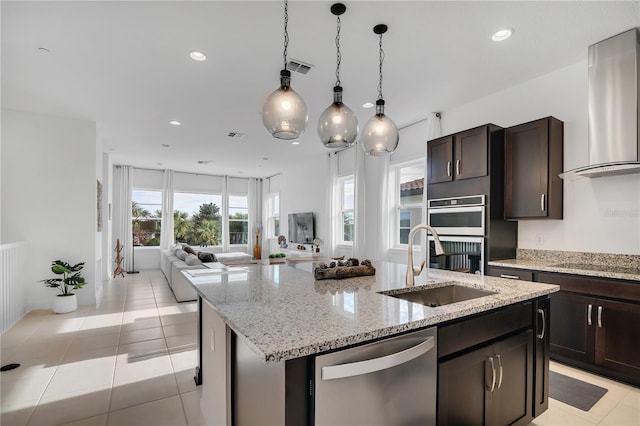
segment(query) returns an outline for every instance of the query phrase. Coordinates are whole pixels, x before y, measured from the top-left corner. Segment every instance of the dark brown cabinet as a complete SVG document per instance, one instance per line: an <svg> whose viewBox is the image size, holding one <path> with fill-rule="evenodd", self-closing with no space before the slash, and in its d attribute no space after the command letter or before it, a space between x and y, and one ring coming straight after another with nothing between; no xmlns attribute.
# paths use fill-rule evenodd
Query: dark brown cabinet
<svg viewBox="0 0 640 426"><path fill-rule="evenodd" d="M550 298L535 301L534 312L534 374L533 409L533 416L536 417L548 409L549 387L549 377L550 343L551 315Z"/></svg>
<svg viewBox="0 0 640 426"><path fill-rule="evenodd" d="M542 119L507 128L505 132L505 219L563 219L563 184L558 174L562 173L563 165L563 122L552 117Z"/></svg>
<svg viewBox="0 0 640 426"><path fill-rule="evenodd" d="M483 347L453 358L441 363L439 367L438 425L509 425L528 424L532 419L532 394L533 368L532 331L529 330L500 341L492 345Z"/></svg>
<svg viewBox="0 0 640 426"><path fill-rule="evenodd" d="M551 295L551 309L553 313L551 321L551 358L587 369L640 387L640 327L635 326L640 323L640 284L608 279L539 272L537 276L537 281L561 285L561 291Z"/></svg>
<svg viewBox="0 0 640 426"><path fill-rule="evenodd" d="M488 147L490 124L433 140L427 142L427 180L428 184L447 182L485 176L488 174Z"/></svg>

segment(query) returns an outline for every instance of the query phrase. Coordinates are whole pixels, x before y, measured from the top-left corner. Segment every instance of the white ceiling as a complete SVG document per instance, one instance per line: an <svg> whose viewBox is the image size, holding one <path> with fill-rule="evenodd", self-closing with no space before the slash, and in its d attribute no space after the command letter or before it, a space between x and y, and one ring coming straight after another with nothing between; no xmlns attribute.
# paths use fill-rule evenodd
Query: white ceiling
<svg viewBox="0 0 640 426"><path fill-rule="evenodd" d="M310 122L298 145L272 138L262 126L260 113L263 101L279 85L283 43L283 3L279 1L141 1L1 2L2 107L95 121L106 152L110 151L115 162L142 167L238 176L270 176L295 163L321 157L326 150L319 141L316 130L318 116L331 103L335 74L335 18L328 10L333 2L293 1L289 3L289 57L315 65L307 75L293 73L292 86L307 101ZM639 1L500 1L496 2L414 1L350 1L342 18L341 46L342 54L341 76L345 101L358 115L361 127L374 113L360 106L377 98L378 40L371 27L384 22L390 27L383 39L385 53L383 93L387 103L386 114L400 126L424 117L432 111L446 111L456 106L585 59L589 45L640 24ZM515 28L514 37L500 44L490 41L491 33L507 25ZM194 62L187 54L194 49L207 53L207 62ZM243 139L227 138L229 132L246 133ZM169 120L181 120L183 126L170 126Z"/></svg>

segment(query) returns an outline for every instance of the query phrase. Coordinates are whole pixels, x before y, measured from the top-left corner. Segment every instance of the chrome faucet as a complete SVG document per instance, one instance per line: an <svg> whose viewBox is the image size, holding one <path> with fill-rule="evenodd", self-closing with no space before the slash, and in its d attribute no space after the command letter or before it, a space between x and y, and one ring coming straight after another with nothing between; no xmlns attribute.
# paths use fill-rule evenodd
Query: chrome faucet
<svg viewBox="0 0 640 426"><path fill-rule="evenodd" d="M413 264L413 240L415 235L419 230L423 229L431 233L434 236L435 250L436 255L444 254L445 252L438 235L434 228L425 224L419 224L411 229L408 238L408 260L406 278L406 287L413 287L415 283L415 275L420 275L425 265L425 261L423 261L419 269L414 269Z"/></svg>

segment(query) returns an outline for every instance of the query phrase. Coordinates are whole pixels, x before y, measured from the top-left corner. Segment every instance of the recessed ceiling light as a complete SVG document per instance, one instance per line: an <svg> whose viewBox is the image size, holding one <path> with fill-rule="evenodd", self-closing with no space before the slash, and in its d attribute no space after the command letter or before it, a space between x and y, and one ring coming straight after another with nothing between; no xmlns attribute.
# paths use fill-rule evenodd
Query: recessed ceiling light
<svg viewBox="0 0 640 426"><path fill-rule="evenodd" d="M171 123L170 124L174 126L180 126L182 123L179 121L173 120L169 122Z"/></svg>
<svg viewBox="0 0 640 426"><path fill-rule="evenodd" d="M371 102L367 102L362 105L363 108L372 108L374 105L375 104Z"/></svg>
<svg viewBox="0 0 640 426"><path fill-rule="evenodd" d="M514 29L510 27L496 31L491 37L493 41L503 41L509 38L513 35L514 31Z"/></svg>
<svg viewBox="0 0 640 426"><path fill-rule="evenodd" d="M195 51L191 51L189 55L193 60L201 62L206 60L206 56L203 52Z"/></svg>
<svg viewBox="0 0 640 426"><path fill-rule="evenodd" d="M262 160L266 161L270 159L267 157L262 157Z"/></svg>
<svg viewBox="0 0 640 426"><path fill-rule="evenodd" d="M171 146L168 144L162 144L162 147L167 148Z"/></svg>
<svg viewBox="0 0 640 426"><path fill-rule="evenodd" d="M301 143L297 141L293 141L292 144L293 145L298 145Z"/></svg>

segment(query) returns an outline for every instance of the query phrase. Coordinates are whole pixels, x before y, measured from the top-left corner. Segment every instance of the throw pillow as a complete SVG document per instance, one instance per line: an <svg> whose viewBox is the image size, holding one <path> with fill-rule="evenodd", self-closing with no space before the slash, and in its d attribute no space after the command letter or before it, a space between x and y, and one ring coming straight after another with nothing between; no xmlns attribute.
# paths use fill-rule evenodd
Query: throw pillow
<svg viewBox="0 0 640 426"><path fill-rule="evenodd" d="M175 254L179 259L184 261L188 254L182 249L178 249Z"/></svg>
<svg viewBox="0 0 640 426"><path fill-rule="evenodd" d="M214 254L213 253L205 252L198 252L197 257L203 262L209 263L210 262L216 262L217 260Z"/></svg>
<svg viewBox="0 0 640 426"><path fill-rule="evenodd" d="M187 245L186 244L183 248L183 250L189 254L197 255L194 249Z"/></svg>
<svg viewBox="0 0 640 426"><path fill-rule="evenodd" d="M194 254L188 254L185 259L185 263L189 266L201 265L202 263L200 259Z"/></svg>

